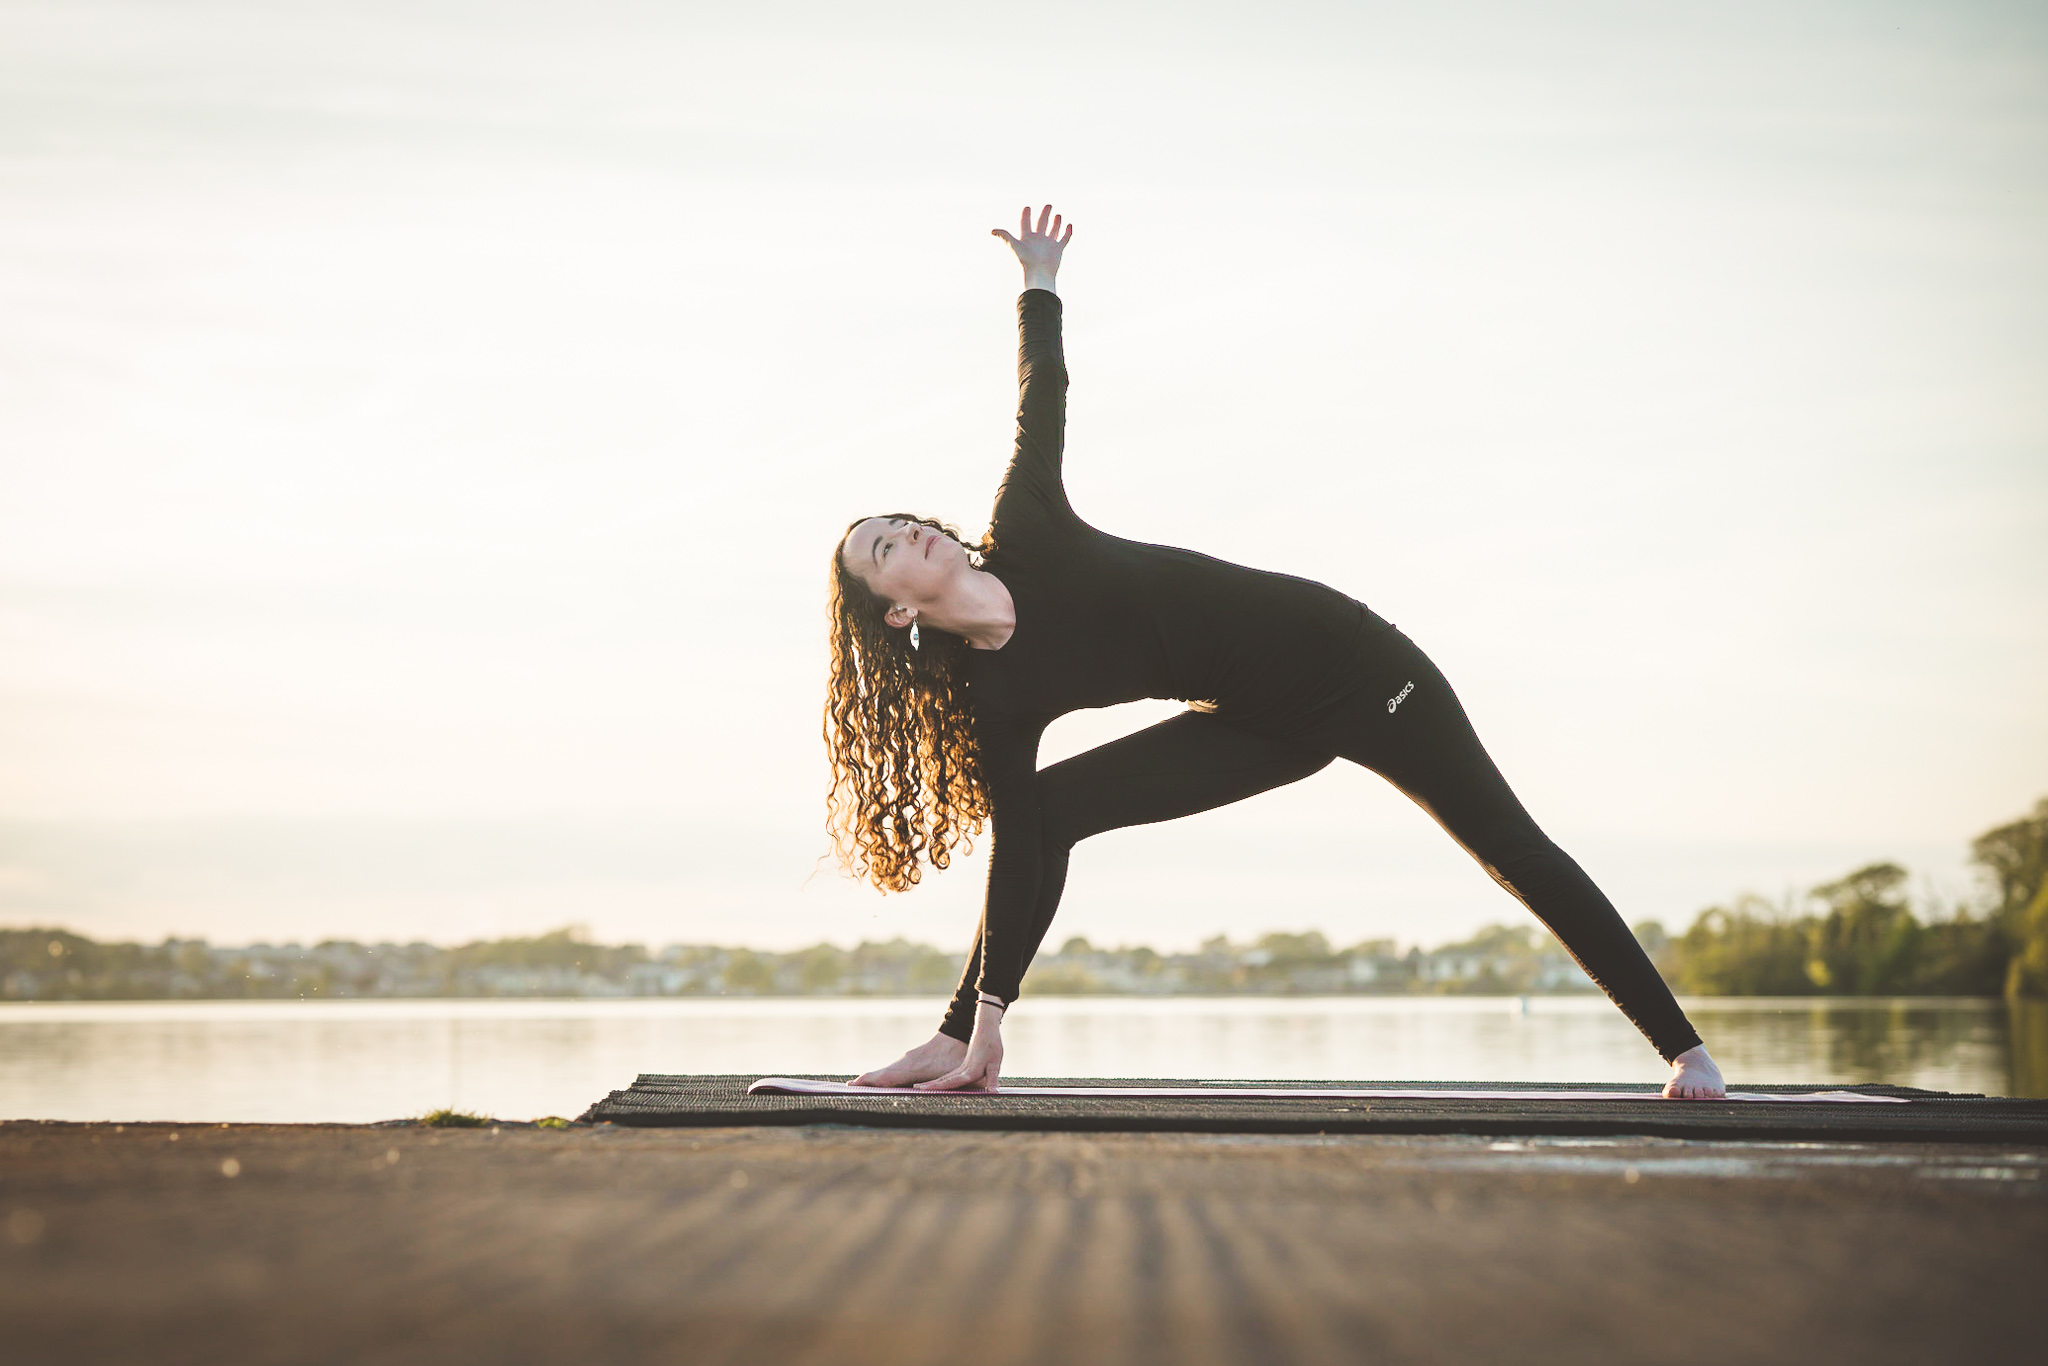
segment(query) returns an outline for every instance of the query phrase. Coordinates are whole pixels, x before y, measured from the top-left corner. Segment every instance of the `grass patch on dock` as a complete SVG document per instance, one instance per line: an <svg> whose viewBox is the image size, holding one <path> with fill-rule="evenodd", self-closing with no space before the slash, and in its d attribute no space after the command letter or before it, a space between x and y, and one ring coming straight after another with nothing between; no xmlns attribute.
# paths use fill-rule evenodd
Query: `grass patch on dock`
<svg viewBox="0 0 2048 1366"><path fill-rule="evenodd" d="M442 1108L430 1111L421 1116L420 1123L430 1127L475 1128L486 1127L494 1122L490 1117L472 1112Z"/></svg>

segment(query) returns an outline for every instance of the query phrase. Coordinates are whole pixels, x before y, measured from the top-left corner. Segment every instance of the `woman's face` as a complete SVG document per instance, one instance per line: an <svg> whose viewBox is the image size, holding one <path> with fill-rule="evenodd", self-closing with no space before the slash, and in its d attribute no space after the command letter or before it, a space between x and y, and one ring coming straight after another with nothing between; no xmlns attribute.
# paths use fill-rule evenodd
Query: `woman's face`
<svg viewBox="0 0 2048 1366"><path fill-rule="evenodd" d="M935 600L941 588L967 562L965 549L944 533L907 519L876 517L859 523L848 535L839 552L848 570L892 604L889 616L892 625L907 624L907 616L899 623L897 607L921 607Z"/></svg>

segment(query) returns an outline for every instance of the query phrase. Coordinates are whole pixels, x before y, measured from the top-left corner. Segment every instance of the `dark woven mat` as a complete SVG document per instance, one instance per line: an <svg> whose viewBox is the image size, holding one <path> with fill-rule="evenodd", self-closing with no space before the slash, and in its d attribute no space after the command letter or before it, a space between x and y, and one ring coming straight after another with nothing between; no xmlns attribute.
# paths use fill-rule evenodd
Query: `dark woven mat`
<svg viewBox="0 0 2048 1366"><path fill-rule="evenodd" d="M1544 1099L1546 1090L1642 1090L1639 1085L1574 1084L1553 1086L1511 1083L1278 1081L1257 1083L1296 1088L1488 1089L1521 1092L1515 1098L1307 1098L957 1097L746 1094L755 1075L648 1075L591 1106L583 1120L640 1126L734 1126L827 1124L948 1129L1263 1133L1447 1133L1545 1135L1635 1134L1670 1137L1782 1140L2048 1143L2048 1100L2015 1100L1887 1086L1741 1085L1745 1091L1791 1093L1836 1089L1909 1098L1907 1105L1844 1102L1677 1102L1657 1100ZM1009 1084L1072 1087L1188 1087L1202 1084L1185 1080L1005 1078Z"/></svg>

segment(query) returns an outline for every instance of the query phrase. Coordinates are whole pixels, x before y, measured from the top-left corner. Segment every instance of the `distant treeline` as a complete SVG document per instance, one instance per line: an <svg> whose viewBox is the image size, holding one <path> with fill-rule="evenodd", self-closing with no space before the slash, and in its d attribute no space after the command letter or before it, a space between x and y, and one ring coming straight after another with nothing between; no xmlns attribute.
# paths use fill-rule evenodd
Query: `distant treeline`
<svg viewBox="0 0 2048 1366"><path fill-rule="evenodd" d="M1700 994L1745 995L1944 995L2048 998L2048 799L2042 799L2028 816L1986 832L1971 843L1972 859L1984 877L1984 894L1977 904L1954 907L1948 915L1915 916L1907 898L1908 871L1890 862L1868 865L1782 906L1751 895L1701 913L1683 934L1671 939L1653 922L1635 928L1676 990Z"/></svg>
<svg viewBox="0 0 2048 1366"><path fill-rule="evenodd" d="M787 953L703 945L603 946L574 931L445 947L422 943L215 946L193 939L157 944L101 943L61 929L0 930L0 1000L325 999L372 997L784 995L924 995L950 990L960 969L958 956L899 939L844 949L826 943ZM2028 816L1985 833L1971 844L1985 887L1977 903L1916 914L1907 897L1908 872L1892 863L1871 864L1783 905L1748 896L1705 911L1679 936L1650 921L1634 929L1675 989L1688 993L1738 995L1999 995L2048 998L2048 798ZM1427 951L1375 940L1338 949L1319 933L1273 933L1243 944L1218 936L1189 953L1161 953L1146 947L1098 948L1078 937L1037 959L1025 981L1026 994L1517 994L1592 990L1591 984L1551 937L1526 924L1489 927L1468 940Z"/></svg>
<svg viewBox="0 0 2048 1366"><path fill-rule="evenodd" d="M574 930L446 948L420 943L215 946L185 939L154 946L98 943L65 930L0 930L0 999L336 999L376 997L927 995L951 990L961 970L960 956L900 939L846 949L825 943L786 953L708 945L672 945L653 954L639 945L600 946ZM1591 990L1591 984L1556 944L1531 926L1489 928L1463 944L1401 954L1390 940L1334 949L1321 933L1272 933L1246 944L1216 936L1192 952L1163 954L1146 947L1097 948L1078 936L1038 958L1024 984L1030 994L1294 994L1438 992L1498 993Z"/></svg>

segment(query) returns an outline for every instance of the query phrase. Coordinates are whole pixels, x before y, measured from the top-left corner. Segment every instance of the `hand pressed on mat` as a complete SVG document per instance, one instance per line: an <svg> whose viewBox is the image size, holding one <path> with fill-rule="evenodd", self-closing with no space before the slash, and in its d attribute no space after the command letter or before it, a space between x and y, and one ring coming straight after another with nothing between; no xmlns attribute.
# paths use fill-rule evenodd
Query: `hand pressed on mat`
<svg viewBox="0 0 2048 1366"><path fill-rule="evenodd" d="M965 1058L968 1045L948 1035L939 1032L925 1043L908 1051L894 1062L855 1077L849 1084L860 1087L905 1087L945 1075L958 1067Z"/></svg>
<svg viewBox="0 0 2048 1366"><path fill-rule="evenodd" d="M997 1090L1003 1054L1000 1032L1001 1010L985 1003L978 1006L971 1043L964 1044L942 1032L887 1066L861 1074L849 1084L856 1086L881 1087L914 1087L931 1090Z"/></svg>

